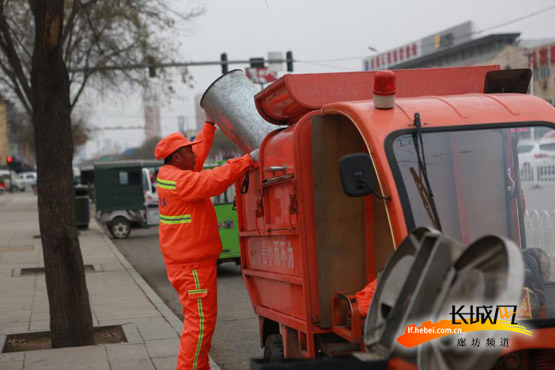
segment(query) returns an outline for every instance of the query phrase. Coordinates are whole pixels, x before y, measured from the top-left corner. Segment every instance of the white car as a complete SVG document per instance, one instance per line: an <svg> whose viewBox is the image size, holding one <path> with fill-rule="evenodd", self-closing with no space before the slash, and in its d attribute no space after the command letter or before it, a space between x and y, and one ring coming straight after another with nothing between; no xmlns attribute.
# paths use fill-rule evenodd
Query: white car
<svg viewBox="0 0 555 370"><path fill-rule="evenodd" d="M35 172L24 172L17 175L17 180L16 184L18 187L20 191L25 191L26 188L32 188L37 182L37 173Z"/></svg>
<svg viewBox="0 0 555 370"><path fill-rule="evenodd" d="M527 140L519 141L518 148L519 165L521 173L521 179L524 181L534 181L534 179L539 180L542 178L546 179L555 176L555 139L551 138L547 138L537 141Z"/></svg>
<svg viewBox="0 0 555 370"><path fill-rule="evenodd" d="M4 181L5 186L6 190L11 191L16 191L20 189L21 188L20 183L20 179L19 181L18 176L14 171L4 170L0 170L0 176ZM10 177L10 173L11 171L11 175Z"/></svg>

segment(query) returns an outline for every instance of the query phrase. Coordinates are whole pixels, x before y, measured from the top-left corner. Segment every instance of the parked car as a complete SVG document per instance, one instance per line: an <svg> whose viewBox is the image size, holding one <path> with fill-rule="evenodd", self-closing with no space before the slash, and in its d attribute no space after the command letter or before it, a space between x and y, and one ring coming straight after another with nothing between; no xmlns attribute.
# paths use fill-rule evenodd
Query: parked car
<svg viewBox="0 0 555 370"><path fill-rule="evenodd" d="M28 188L32 188L37 182L37 176L36 172L24 172L17 175L16 183L20 191L24 191Z"/></svg>
<svg viewBox="0 0 555 370"><path fill-rule="evenodd" d="M517 148L518 152L521 175L523 181L534 181L536 171L538 177L542 177L544 175L555 173L555 138L547 138L539 139L539 141L527 140L520 141Z"/></svg>
<svg viewBox="0 0 555 370"><path fill-rule="evenodd" d="M6 190L6 186L3 178L0 177L0 194L3 194Z"/></svg>
<svg viewBox="0 0 555 370"><path fill-rule="evenodd" d="M0 178L2 178L4 182L6 190L11 191L16 191L20 189L21 188L20 183L18 176L15 172L15 171L4 170L0 170ZM10 173L11 171L11 175L10 177Z"/></svg>

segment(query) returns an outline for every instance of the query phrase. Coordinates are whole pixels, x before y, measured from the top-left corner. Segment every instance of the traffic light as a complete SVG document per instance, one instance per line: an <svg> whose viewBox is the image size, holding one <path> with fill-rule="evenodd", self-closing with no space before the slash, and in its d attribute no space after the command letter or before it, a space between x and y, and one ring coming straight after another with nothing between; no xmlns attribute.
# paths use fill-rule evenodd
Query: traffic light
<svg viewBox="0 0 555 370"><path fill-rule="evenodd" d="M222 53L221 56L221 60L222 74L224 74L228 72L228 64L227 53Z"/></svg>
<svg viewBox="0 0 555 370"><path fill-rule="evenodd" d="M7 162L10 166L13 162L13 157L10 155L8 155L7 158Z"/></svg>
<svg viewBox="0 0 555 370"><path fill-rule="evenodd" d="M293 66L293 55L292 51L287 51L286 54L286 60L287 68L287 72L292 72L294 71Z"/></svg>
<svg viewBox="0 0 555 370"><path fill-rule="evenodd" d="M254 58L250 58L249 60L250 64L250 68L264 68L265 66L265 62L264 58L258 57Z"/></svg>
<svg viewBox="0 0 555 370"><path fill-rule="evenodd" d="M147 56L147 63L149 64L148 69L149 74L149 78L155 78L156 76L156 71L155 66L156 62L155 58L151 56Z"/></svg>

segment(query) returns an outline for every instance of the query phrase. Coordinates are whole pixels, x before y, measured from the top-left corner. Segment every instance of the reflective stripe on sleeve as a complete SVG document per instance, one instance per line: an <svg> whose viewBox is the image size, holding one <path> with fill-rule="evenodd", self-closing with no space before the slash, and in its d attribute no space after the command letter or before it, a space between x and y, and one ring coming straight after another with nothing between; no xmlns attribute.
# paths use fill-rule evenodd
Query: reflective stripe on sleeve
<svg viewBox="0 0 555 370"><path fill-rule="evenodd" d="M178 224L191 223L191 214L172 216L160 214L159 216L160 218L160 222L166 224Z"/></svg>
<svg viewBox="0 0 555 370"><path fill-rule="evenodd" d="M176 189L176 182L174 181L165 180L158 178L157 179L157 183L159 187L163 189L174 190Z"/></svg>

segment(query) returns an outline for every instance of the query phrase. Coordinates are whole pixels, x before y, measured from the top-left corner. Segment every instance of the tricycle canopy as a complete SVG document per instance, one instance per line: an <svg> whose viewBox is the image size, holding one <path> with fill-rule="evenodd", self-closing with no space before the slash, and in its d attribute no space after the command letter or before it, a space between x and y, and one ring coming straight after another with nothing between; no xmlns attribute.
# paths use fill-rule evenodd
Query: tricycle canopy
<svg viewBox="0 0 555 370"><path fill-rule="evenodd" d="M154 161L139 160L135 161L128 161L106 162L96 163L94 167L94 175L97 201L96 206L98 211L133 210L143 209L145 206L145 201L144 192L150 190L144 188L148 182L144 177L143 172L143 168L157 168L162 166L162 162Z"/></svg>

